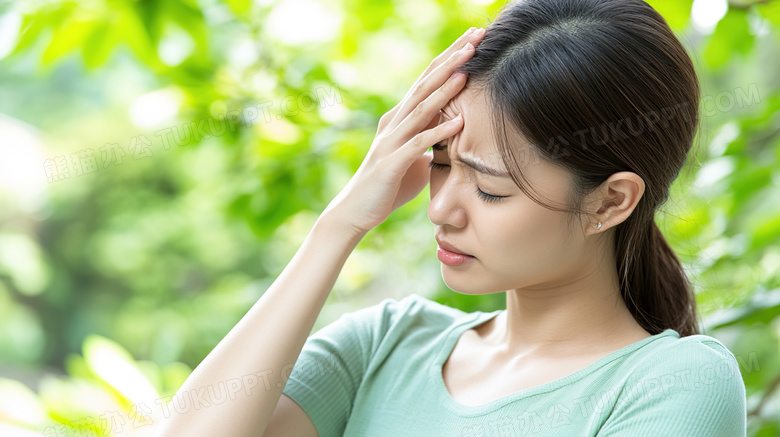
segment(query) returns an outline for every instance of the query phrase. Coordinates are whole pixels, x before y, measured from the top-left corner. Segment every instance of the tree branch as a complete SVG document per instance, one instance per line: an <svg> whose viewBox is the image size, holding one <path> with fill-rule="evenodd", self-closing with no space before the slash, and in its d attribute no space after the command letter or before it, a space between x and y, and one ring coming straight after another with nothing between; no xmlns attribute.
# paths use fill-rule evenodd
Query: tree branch
<svg viewBox="0 0 780 437"><path fill-rule="evenodd" d="M766 390L762 396L758 404L748 414L748 416L759 416L760 412L764 405L773 394L776 389L780 386L780 375L777 375L770 383Z"/></svg>

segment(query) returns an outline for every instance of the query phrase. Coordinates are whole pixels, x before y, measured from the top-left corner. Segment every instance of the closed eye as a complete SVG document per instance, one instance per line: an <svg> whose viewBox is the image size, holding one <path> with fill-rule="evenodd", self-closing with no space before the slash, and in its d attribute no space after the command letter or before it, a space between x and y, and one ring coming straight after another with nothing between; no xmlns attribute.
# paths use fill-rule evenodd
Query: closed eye
<svg viewBox="0 0 780 437"><path fill-rule="evenodd" d="M484 192L477 186L476 191L477 195L486 202L489 203L496 202L508 197L510 196L498 196L489 194ZM449 165L436 163L432 160L427 165L433 170L442 170L450 167Z"/></svg>

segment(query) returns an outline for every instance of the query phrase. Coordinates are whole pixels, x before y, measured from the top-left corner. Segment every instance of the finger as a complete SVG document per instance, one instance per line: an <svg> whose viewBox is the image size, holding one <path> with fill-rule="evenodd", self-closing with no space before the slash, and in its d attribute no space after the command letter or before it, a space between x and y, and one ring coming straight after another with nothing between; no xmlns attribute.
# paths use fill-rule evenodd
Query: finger
<svg viewBox="0 0 780 437"><path fill-rule="evenodd" d="M467 82L467 77L463 72L448 78L446 82L424 100L417 105L407 117L403 119L400 123L388 136L393 138L392 144L403 144L409 139L417 133L429 127L432 119L440 119L441 113L441 109L461 91Z"/></svg>
<svg viewBox="0 0 780 437"><path fill-rule="evenodd" d="M445 120L443 113L439 109L439 113L431 119L431 121L427 124L423 130L426 130L434 128L434 127L439 125L443 120Z"/></svg>
<svg viewBox="0 0 780 437"><path fill-rule="evenodd" d="M399 155L399 160L406 168L423 154L433 145L454 135L461 130L464 124L462 114L458 114L457 116L431 129L419 133L393 153Z"/></svg>
<svg viewBox="0 0 780 437"><path fill-rule="evenodd" d="M410 89L412 89L427 77L432 72L449 58L456 52L464 47L469 41L476 47L486 34L486 29L482 28L476 28L473 32L465 34L460 37L434 59L416 81Z"/></svg>
<svg viewBox="0 0 780 437"><path fill-rule="evenodd" d="M395 113L399 112L399 108L403 107L408 100L416 94L420 93L421 83L427 80L431 73L435 71L438 67L444 63L465 46L469 41L476 47L486 34L485 28L479 28L471 33L465 33L433 60L422 74L416 80L399 104L394 107L390 112Z"/></svg>
<svg viewBox="0 0 780 437"><path fill-rule="evenodd" d="M434 71L422 82L418 86L407 99L403 101L401 107L394 118L394 125L388 126L392 129L396 129L407 118L414 112L419 115L423 113L417 107L438 88L448 80L457 66L467 61L473 54L475 50L473 46L469 44L461 50L454 53L446 62L442 64ZM440 109L441 107L436 108L436 110Z"/></svg>

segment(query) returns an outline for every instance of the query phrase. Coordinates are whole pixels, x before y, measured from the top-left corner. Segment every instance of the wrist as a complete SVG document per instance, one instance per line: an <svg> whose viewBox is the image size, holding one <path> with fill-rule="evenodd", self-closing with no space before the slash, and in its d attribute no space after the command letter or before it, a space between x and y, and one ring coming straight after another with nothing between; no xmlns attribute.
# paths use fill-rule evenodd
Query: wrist
<svg viewBox="0 0 780 437"><path fill-rule="evenodd" d="M368 231L360 229L336 214L331 212L323 212L318 218L315 223L314 227L318 232L322 232L328 235L332 238L341 236L345 237L356 245Z"/></svg>

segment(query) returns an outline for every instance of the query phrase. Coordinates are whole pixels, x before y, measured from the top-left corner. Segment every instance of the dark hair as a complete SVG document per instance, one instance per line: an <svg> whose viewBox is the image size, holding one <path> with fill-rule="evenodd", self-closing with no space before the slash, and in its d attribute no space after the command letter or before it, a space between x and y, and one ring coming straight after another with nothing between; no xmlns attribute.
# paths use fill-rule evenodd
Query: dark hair
<svg viewBox="0 0 780 437"><path fill-rule="evenodd" d="M568 218L581 217L583 197L601 185L612 174L622 171L634 172L644 180L646 190L628 219L604 232L604 241L613 240L622 297L635 320L652 335L671 328L683 336L698 334L695 293L680 262L655 223L655 211L667 200L671 185L686 162L699 122L700 86L691 58L661 15L642 0L524 0L507 3L487 29L472 58L456 69L467 73L471 85L485 90L492 107L490 118L499 153L517 186L537 203L552 210L569 212ZM519 165L519 148L508 144L506 118L511 128L529 141L532 152L546 162L571 171L574 183L569 195L570 209L545 205L529 193Z"/></svg>

